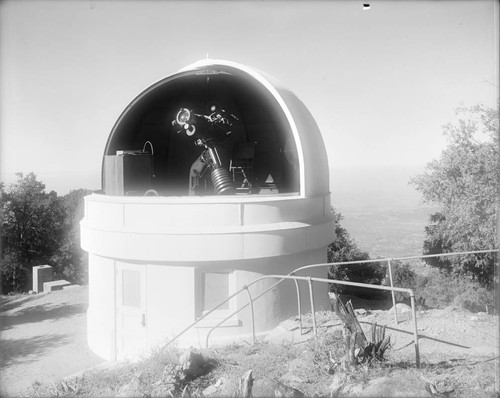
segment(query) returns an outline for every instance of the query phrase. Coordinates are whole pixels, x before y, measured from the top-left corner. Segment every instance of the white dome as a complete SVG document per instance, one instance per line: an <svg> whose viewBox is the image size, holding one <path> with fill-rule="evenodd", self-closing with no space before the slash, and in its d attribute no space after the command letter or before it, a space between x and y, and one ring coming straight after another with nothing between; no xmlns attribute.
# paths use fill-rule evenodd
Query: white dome
<svg viewBox="0 0 500 398"><path fill-rule="evenodd" d="M156 189L166 196L184 196L188 194L181 186L183 182L177 181L169 186L167 180L177 180L175 176L185 176L196 154L196 150L191 143L168 129L167 122L173 119L177 109L184 106L202 107L216 100L221 106L230 108L240 119L241 123L235 129L232 139L237 143L255 143L255 160L256 184L262 183L270 173L278 184L280 193L296 193L301 196L314 196L329 193L329 172L328 161L321 133L311 114L300 100L277 80L253 68L229 61L205 59L192 64L150 86L137 96L123 112L113 128L106 146L105 155L114 155L117 150L138 148L150 140L162 161L155 161ZM168 152L168 147L173 148L178 157Z"/></svg>
<svg viewBox="0 0 500 398"><path fill-rule="evenodd" d="M301 101L274 79L249 67L226 61L203 60L187 67L147 88L131 102L118 119L109 136L103 158L103 191L85 197L85 215L81 223L81 247L89 253L88 343L94 352L109 360L138 355L159 345L205 314L212 314L178 340L181 345L203 344L211 327L229 314L229 322L213 333L214 339L227 342L254 333L265 334L281 321L297 313L296 287L292 282L274 286L276 279L271 275L284 275L301 266L326 262L328 245L334 238L334 224L331 210L326 151L316 123ZM193 145L193 137L175 130L170 122L180 108L207 111L213 103L237 115L238 122L233 124L230 136L218 142L221 167L227 177L233 169L234 195L219 194L199 173L200 146ZM327 284L316 285L312 294L316 301L316 308L328 308ZM235 168L242 147L246 150L246 187L236 186L242 181ZM235 292L251 285L247 292L255 297L255 325L247 307L248 297ZM224 298L232 297L225 307L213 313L209 311ZM309 275L326 278L327 270L315 268ZM302 310L307 311L309 303L304 297L300 300ZM157 196L144 195L153 190ZM198 184L193 188L194 176Z"/></svg>

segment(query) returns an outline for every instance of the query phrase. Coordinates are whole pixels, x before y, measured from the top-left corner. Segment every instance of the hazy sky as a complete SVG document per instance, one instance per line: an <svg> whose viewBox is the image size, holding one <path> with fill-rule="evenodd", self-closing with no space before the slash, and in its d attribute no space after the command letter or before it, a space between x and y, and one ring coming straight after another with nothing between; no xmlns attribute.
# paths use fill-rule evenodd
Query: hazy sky
<svg viewBox="0 0 500 398"><path fill-rule="evenodd" d="M0 2L0 170L3 181L12 182L16 171L34 171L47 186L61 194L77 188L100 189L100 167L105 144L113 125L125 107L148 86L201 58L225 59L253 66L272 75L293 91L308 107L321 129L335 179L349 181L349 170L372 172L380 167L401 170L421 168L440 153L443 147L442 125L455 119L454 109L462 102L469 106L478 103L496 106L498 90L498 5L496 0L452 1L371 1L370 10L363 10L363 1L98 1L4 1Z"/></svg>

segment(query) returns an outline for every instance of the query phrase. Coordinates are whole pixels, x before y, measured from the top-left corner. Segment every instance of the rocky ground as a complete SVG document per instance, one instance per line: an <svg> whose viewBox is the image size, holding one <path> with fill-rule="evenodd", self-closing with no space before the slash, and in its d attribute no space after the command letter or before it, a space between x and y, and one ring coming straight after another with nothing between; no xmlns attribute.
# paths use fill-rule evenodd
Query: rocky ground
<svg viewBox="0 0 500 398"><path fill-rule="evenodd" d="M416 312L419 338L420 369L416 368L415 347L413 343L414 324L407 306L398 303L398 323L387 304L359 300L352 301L358 318L367 335L372 322L387 326L386 333L391 336L391 347L386 353L386 361L345 370L341 364L343 342L341 334L342 324L331 311L316 312L317 337L313 338L311 313L302 318L302 333L297 316L285 321L275 328L265 339L254 346L248 342L201 351L202 357L210 358L208 367L186 384L182 359L188 357L185 352L172 353L171 363L165 364L165 359L148 361L133 365L119 364L107 370L90 371L76 378L67 376L104 362L88 350L86 343L86 322L87 290L83 286L63 291L33 296L3 297L0 301L1 343L0 396L38 395L133 396L164 396L180 386L179 381L184 378L183 389L187 386L193 396L232 396L238 388L241 376L252 370L254 396L379 396L498 397L498 379L494 378L499 373L498 316L484 313L473 313L454 307ZM35 387L27 388L35 382Z"/></svg>
<svg viewBox="0 0 500 398"><path fill-rule="evenodd" d="M409 307L403 304L398 304L398 323L396 323L393 310L368 310L361 308L354 310L367 336L372 323L387 326L386 333L391 336L391 347L386 353L386 362L368 369L363 367L345 372L338 362L330 372L332 375L324 381L323 385L311 386L310 371L306 370L314 365L314 360L308 360L308 352L304 351L298 360L291 360L284 373L275 378L309 395L316 393L337 396L402 396L471 397L498 396L499 353L498 336L498 317L482 313L475 314L455 307L422 311L417 311L417 327L419 338L419 354L420 368L416 369L416 350L413 342L414 325ZM279 345L290 343L299 346L312 335L312 327L311 316L302 319L303 329L301 334L298 319L293 318L284 322L266 337L266 341ZM332 312L317 313L318 339L342 329L342 324ZM220 388L215 392L224 395L229 392ZM261 388L258 380L256 388ZM235 388L234 382L231 388Z"/></svg>

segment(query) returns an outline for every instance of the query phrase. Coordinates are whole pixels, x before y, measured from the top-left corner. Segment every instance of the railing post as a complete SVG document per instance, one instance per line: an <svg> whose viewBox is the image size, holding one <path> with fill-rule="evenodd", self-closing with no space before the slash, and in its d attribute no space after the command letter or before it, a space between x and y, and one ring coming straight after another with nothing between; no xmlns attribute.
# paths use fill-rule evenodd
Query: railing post
<svg viewBox="0 0 500 398"><path fill-rule="evenodd" d="M314 299L313 290L312 281L311 277L308 277L309 292L310 296L311 309L313 324L313 330L315 335L317 335L317 331L315 313Z"/></svg>
<svg viewBox="0 0 500 398"><path fill-rule="evenodd" d="M253 343L255 346L256 340L255 328L254 317L254 311L253 300L251 295L248 289L248 286L244 284L243 289L247 290L246 291L250 302L251 313L252 331L252 335Z"/></svg>
<svg viewBox="0 0 500 398"><path fill-rule="evenodd" d="M299 330L301 336L302 334L302 326L301 307L301 302L300 291L297 279L294 279L295 284L296 288L297 298L297 306L298 312L299 326ZM291 276L295 276L295 273L291 273Z"/></svg>
<svg viewBox="0 0 500 398"><path fill-rule="evenodd" d="M391 290L392 299L393 303L394 312L396 324L399 324L396 302L395 298L395 294L394 290ZM389 259L388 262L389 275L390 281L390 285L392 289L393 287L393 281L392 272L391 259Z"/></svg>
<svg viewBox="0 0 500 398"><path fill-rule="evenodd" d="M415 303L415 299L413 291L412 291L410 295L410 299L412 310L412 315L414 323L414 342L415 348L416 368L420 368L419 344L418 331L417 325L416 310Z"/></svg>

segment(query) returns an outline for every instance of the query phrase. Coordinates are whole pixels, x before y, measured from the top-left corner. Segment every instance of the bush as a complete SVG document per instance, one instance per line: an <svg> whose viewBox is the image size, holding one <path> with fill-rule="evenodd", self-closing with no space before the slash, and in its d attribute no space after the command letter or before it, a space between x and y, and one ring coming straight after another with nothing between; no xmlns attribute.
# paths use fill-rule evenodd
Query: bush
<svg viewBox="0 0 500 398"><path fill-rule="evenodd" d="M393 286L403 288L415 289L417 284L417 276L409 263L403 263L396 261L391 263L393 283ZM408 301L409 297L408 294L403 293L395 292L395 298L397 302ZM389 275L387 275L384 282L384 285L390 285ZM389 272L387 268L387 273Z"/></svg>
<svg viewBox="0 0 500 398"><path fill-rule="evenodd" d="M6 188L0 182L0 213L1 217L0 242L0 281L1 293L6 294L10 292L22 292L30 289L29 282L32 275L33 266L48 264L52 266L55 278L64 278L73 283L83 284L87 283L87 262L88 254L81 249L79 223L84 213L84 196L92 192L84 189L73 191L61 198L53 191L46 193L44 184L36 178L34 172L27 175L18 172L18 181Z"/></svg>
<svg viewBox="0 0 500 398"><path fill-rule="evenodd" d="M408 263L395 263L395 267L393 267L393 278L394 286L399 287L409 288L414 290L417 303L429 308L444 308L448 306L453 305L472 312L477 312L484 311L493 312L495 305L495 294L494 290L490 290L483 287L477 282L469 278L434 269L430 271L428 275L424 276L416 274ZM408 297L397 292L396 297L396 301L402 301Z"/></svg>
<svg viewBox="0 0 500 398"><path fill-rule="evenodd" d="M54 191L47 193L44 184L37 180L33 172L25 176L21 173L17 173L18 181L6 188L0 183L0 211L2 215L0 233L1 245L0 267L2 271L2 292L5 293L28 290L27 282L33 266L50 263L50 257L56 251L63 236L64 213L59 199Z"/></svg>
<svg viewBox="0 0 500 398"><path fill-rule="evenodd" d="M431 215L429 224L426 228L426 237L424 243L424 254L447 253L494 249L497 242L497 208L500 191L499 166L499 114L498 107L487 107L482 104L471 107L460 107L456 113L461 116L457 123L444 125L444 131L448 142L439 159L434 160L426 165L425 172L412 178L410 182L423 196L425 202L441 206L439 211ZM464 277L469 277L487 289L492 289L495 271L496 255L491 253L444 258L432 258L426 259L430 265L446 269Z"/></svg>
<svg viewBox="0 0 500 398"><path fill-rule="evenodd" d="M495 296L493 291L488 290L480 285L476 282L472 283L462 283L460 287L461 294L460 292L453 301L453 304L461 308L474 312L486 312L493 313L495 310Z"/></svg>
<svg viewBox="0 0 500 398"><path fill-rule="evenodd" d="M24 291L28 280L28 272L23 265L22 260L20 260L18 253L7 252L9 253L4 254L0 264L1 285L2 285L0 290L2 294L16 294Z"/></svg>
<svg viewBox="0 0 500 398"><path fill-rule="evenodd" d="M335 240L329 245L327 254L329 263L338 262L343 262L362 261L370 259L368 253L361 251L346 229L341 226L342 215L339 213L335 213ZM381 284L386 272L385 266L379 263L366 263L364 264L356 264L331 266L329 270L329 278L331 279L372 284ZM331 285L332 291L343 294L367 298L377 298L381 296L380 291L371 289L339 285Z"/></svg>
<svg viewBox="0 0 500 398"><path fill-rule="evenodd" d="M334 266L330 267L329 277L332 279L369 284L381 285L386 275L386 266L378 262L376 263L372 263L345 265ZM370 299L378 299L386 296L386 292L378 290L361 287L338 285L332 285L334 288L336 293L355 296Z"/></svg>

